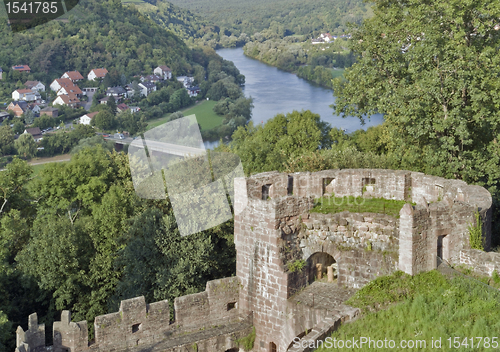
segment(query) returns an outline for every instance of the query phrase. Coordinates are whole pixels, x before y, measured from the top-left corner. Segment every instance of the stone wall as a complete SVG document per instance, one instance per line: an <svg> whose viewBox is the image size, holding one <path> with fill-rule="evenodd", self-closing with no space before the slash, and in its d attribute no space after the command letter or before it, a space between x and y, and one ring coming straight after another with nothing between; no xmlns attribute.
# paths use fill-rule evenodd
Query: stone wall
<svg viewBox="0 0 500 352"><path fill-rule="evenodd" d="M479 250L473 249L465 249L460 251L460 264L468 267L478 274L486 276L492 276L494 271L500 275L500 253L496 252L484 252Z"/></svg>

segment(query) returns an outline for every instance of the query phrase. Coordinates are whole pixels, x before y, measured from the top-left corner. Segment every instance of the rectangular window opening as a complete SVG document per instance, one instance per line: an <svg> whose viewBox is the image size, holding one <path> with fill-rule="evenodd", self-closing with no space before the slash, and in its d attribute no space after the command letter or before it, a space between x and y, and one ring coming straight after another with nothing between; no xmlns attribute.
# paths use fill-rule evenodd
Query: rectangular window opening
<svg viewBox="0 0 500 352"><path fill-rule="evenodd" d="M235 302L229 302L231 303L227 303L227 311L229 311L236 308L236 304L238 303Z"/></svg>

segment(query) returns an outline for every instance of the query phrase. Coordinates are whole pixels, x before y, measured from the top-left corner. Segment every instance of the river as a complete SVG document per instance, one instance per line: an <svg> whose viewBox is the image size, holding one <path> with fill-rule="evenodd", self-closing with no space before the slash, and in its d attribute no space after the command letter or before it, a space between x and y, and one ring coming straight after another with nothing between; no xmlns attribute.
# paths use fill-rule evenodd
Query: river
<svg viewBox="0 0 500 352"><path fill-rule="evenodd" d="M256 124L264 123L269 119L280 113L288 113L294 110L309 110L320 115L321 119L329 123L333 127L346 129L348 133L361 128L365 128L383 123L383 116L379 113L366 120L366 124L362 126L358 118L350 117L343 118L337 115L333 115L333 109L329 106L334 103L333 90L327 89L314 85L303 79L299 78L294 74L289 73L251 58L245 56L242 48L217 49L218 54L225 59L233 62L246 79L244 89L245 97L253 97L252 121Z"/></svg>

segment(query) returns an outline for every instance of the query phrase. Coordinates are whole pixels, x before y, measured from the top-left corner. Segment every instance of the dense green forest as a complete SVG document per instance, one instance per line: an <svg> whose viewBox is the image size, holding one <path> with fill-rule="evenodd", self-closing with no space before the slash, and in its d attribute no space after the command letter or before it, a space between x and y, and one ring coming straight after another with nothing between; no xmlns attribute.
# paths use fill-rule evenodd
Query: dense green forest
<svg viewBox="0 0 500 352"><path fill-rule="evenodd" d="M348 1L342 0L331 1L325 0L279 0L270 2L263 0L250 1L236 0L225 1L221 0L208 1L200 0L172 0L170 2L200 15L220 27L221 33L238 37L243 33L251 35L264 30L274 31L280 37L292 34L316 35L320 32L342 32L346 30L349 22L360 24L363 19L371 15L370 5L360 0L352 0Z"/></svg>

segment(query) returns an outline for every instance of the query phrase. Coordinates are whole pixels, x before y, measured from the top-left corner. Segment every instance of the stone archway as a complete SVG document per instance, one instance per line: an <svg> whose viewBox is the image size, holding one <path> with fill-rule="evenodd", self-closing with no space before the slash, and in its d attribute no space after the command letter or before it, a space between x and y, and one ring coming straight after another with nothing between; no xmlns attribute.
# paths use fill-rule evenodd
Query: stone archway
<svg viewBox="0 0 500 352"><path fill-rule="evenodd" d="M311 255L307 260L307 268L308 284L310 284L316 280L324 278L327 278L327 267L334 265L335 270L336 268L336 261L333 256L325 252L316 252Z"/></svg>

